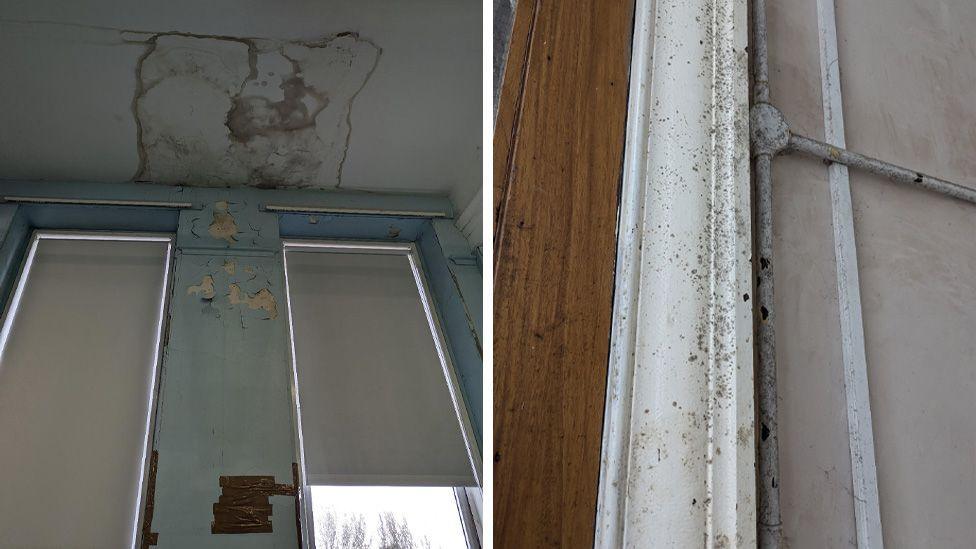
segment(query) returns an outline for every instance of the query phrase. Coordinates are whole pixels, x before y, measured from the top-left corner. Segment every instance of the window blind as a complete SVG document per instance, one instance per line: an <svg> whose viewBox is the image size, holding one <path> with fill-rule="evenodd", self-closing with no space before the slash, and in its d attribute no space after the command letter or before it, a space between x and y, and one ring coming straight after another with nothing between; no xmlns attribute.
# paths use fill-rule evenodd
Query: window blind
<svg viewBox="0 0 976 549"><path fill-rule="evenodd" d="M354 253L286 247L286 264L292 320L306 476L306 482L313 485L468 486L475 484L462 432L408 256L403 253Z"/></svg>
<svg viewBox="0 0 976 549"><path fill-rule="evenodd" d="M5 344L0 355L0 543L4 547L58 548L65 547L130 547L138 520L159 321L169 243L164 241L65 240L41 237L21 277L19 299L9 307Z"/></svg>

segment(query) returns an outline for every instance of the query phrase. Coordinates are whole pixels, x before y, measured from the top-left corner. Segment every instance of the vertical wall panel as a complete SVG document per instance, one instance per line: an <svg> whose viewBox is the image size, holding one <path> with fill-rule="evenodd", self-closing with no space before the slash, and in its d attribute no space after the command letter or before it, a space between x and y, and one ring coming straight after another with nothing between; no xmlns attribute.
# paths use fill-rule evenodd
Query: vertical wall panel
<svg viewBox="0 0 976 549"><path fill-rule="evenodd" d="M211 202L201 211L188 210L181 213L168 344L165 350L156 446L159 457L155 514L151 530L159 533L158 548L293 548L297 546L294 497L271 496L273 533L212 535L211 530L212 510L221 493L219 478L223 475L273 475L277 483L291 484L295 459L283 275L275 214L258 212L255 203L237 200L241 195L228 193L228 201Z"/></svg>
<svg viewBox="0 0 976 549"><path fill-rule="evenodd" d="M498 547L592 546L608 356L615 250L616 215L623 149L634 2L624 0L567 2L527 1L519 2L499 108L494 141L495 214L494 425L495 542Z"/></svg>

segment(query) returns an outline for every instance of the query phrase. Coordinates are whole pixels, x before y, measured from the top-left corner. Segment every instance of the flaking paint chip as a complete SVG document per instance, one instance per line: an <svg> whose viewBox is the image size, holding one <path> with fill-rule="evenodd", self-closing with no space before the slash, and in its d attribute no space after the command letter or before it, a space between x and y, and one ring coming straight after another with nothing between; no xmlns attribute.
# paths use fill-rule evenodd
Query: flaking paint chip
<svg viewBox="0 0 976 549"><path fill-rule="evenodd" d="M205 275L199 285L192 285L187 288L187 295L199 295L204 299L208 300L213 299L215 295L214 280L211 275Z"/></svg>
<svg viewBox="0 0 976 549"><path fill-rule="evenodd" d="M209 227L209 232L212 237L224 240L230 244L237 242L238 227L234 218L231 214L225 211L221 211L217 203L214 209L213 216L213 220ZM226 208L226 202L223 202L224 208Z"/></svg>
<svg viewBox="0 0 976 549"><path fill-rule="evenodd" d="M248 295L237 283L230 284L228 298L230 303L235 305L240 304L246 305L251 309L257 310L260 309L268 313L268 319L273 319L277 318L277 307L276 300L272 293L267 289L263 288L253 295Z"/></svg>

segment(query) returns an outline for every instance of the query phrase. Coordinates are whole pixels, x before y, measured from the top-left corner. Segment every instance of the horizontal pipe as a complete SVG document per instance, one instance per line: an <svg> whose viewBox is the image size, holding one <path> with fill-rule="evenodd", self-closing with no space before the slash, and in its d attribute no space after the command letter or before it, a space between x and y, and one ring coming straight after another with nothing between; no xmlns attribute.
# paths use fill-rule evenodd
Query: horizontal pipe
<svg viewBox="0 0 976 549"><path fill-rule="evenodd" d="M813 139L794 134L790 134L788 150L800 152L831 162L836 162L850 167L864 170L900 183L912 185L940 193L957 199L976 204L976 188L971 188L924 174L827 144Z"/></svg>
<svg viewBox="0 0 976 549"><path fill-rule="evenodd" d="M155 201L121 200L81 199L74 199L47 197L4 196L2 201L10 203L39 204L72 205L120 206L129 207L144 207L174 209L191 209L195 207L191 202L169 202Z"/></svg>
<svg viewBox="0 0 976 549"><path fill-rule="evenodd" d="M264 211L280 213L311 214L343 214L366 215L380 215L400 217L439 218L445 218L449 216L444 212L371 209L338 208L284 205L271 205L269 204L262 207Z"/></svg>

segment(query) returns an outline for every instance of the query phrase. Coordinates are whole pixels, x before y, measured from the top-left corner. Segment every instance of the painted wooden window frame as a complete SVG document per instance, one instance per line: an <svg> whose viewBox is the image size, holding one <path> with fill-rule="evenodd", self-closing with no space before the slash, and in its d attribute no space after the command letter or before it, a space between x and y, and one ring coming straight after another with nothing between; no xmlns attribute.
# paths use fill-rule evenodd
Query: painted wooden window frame
<svg viewBox="0 0 976 549"><path fill-rule="evenodd" d="M236 189L133 184L2 182L0 188L0 300L6 306L35 231L74 231L90 233L176 233L169 260L167 306L171 306L175 294L173 268L181 248L183 211L200 210L230 197L255 205L258 212L274 216L277 226L277 250L280 269L284 270L282 242L301 239L336 240L409 243L418 259L418 268L427 283L431 302L446 342L445 351L460 386L460 394L473 434L473 453L483 454L482 416L482 276L479 258L454 224L454 209L446 197L423 195L240 188ZM157 382L152 429L156 432L156 416L161 388ZM470 523L474 513L468 513L465 530L481 532L479 527ZM170 328L166 326L160 352L164 351ZM162 361L155 375L163 376L167 365ZM234 251L247 256L250 250L243 246ZM256 249L265 254L269 247L256 243ZM303 526L298 536L307 537L309 529ZM291 424L293 439L297 439L297 425Z"/></svg>

